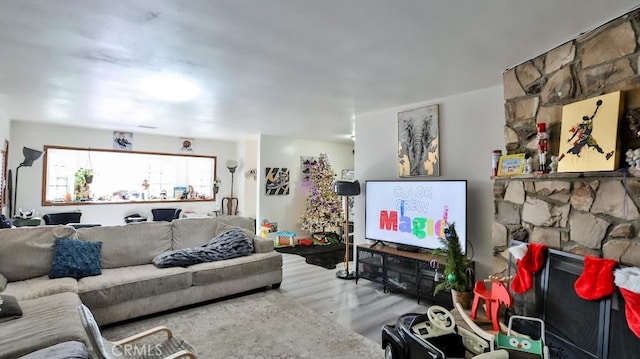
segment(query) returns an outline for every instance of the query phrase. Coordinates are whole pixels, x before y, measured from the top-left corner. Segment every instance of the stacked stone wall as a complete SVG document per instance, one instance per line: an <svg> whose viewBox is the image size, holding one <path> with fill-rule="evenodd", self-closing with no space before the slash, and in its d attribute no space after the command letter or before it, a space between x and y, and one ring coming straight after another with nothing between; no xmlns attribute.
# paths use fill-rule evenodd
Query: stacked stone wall
<svg viewBox="0 0 640 359"><path fill-rule="evenodd" d="M506 123L504 129L505 147L508 154L523 153L537 161L536 123L546 123L549 140L549 154L558 154L563 105L608 93L623 90L625 101L624 114L640 107L640 76L638 70L638 60L640 56L640 10L636 10L555 48L546 53L506 71L503 75ZM622 150L640 147L640 141L622 120Z"/></svg>
<svg viewBox="0 0 640 359"><path fill-rule="evenodd" d="M640 239L637 234L640 228L640 179L635 171L628 172L560 174L526 175L507 178L496 178L494 183L495 221L493 227L494 273L506 273L508 255L507 248L509 239L541 243L553 248L581 255L592 255L615 259L625 264L640 266ZM546 123L549 140L549 155L559 154L562 107L568 104L615 91L622 91L624 95L624 112L620 124L621 152L640 147L640 140L630 128L627 115L634 110L640 111L640 8L594 29L539 56L507 70L503 75L505 106L505 120L504 135L507 154L524 153L538 164L536 132L537 123ZM621 163L619 167L626 167L626 163Z"/></svg>
<svg viewBox="0 0 640 359"><path fill-rule="evenodd" d="M496 273L503 273L507 266L509 240L513 239L526 242L541 243L552 248L580 255L587 255L614 259L626 265L640 266L640 240L637 235L640 231L640 178L619 176L563 178L558 175L545 175L540 178L499 179L494 181L495 219L493 230L493 238L494 252L497 256L495 266Z"/></svg>

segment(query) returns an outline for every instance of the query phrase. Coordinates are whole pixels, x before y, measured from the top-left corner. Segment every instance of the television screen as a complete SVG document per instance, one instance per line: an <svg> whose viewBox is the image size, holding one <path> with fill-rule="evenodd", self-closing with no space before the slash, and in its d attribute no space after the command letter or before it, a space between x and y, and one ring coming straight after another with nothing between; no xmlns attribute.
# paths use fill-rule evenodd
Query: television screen
<svg viewBox="0 0 640 359"><path fill-rule="evenodd" d="M396 243L400 245L433 249L442 247L439 238L444 238L444 229L447 223L454 223L463 252L466 253L466 221L467 185L466 180L449 180L435 181L423 180L395 181L371 180L366 182L365 191L365 238L371 240Z"/></svg>

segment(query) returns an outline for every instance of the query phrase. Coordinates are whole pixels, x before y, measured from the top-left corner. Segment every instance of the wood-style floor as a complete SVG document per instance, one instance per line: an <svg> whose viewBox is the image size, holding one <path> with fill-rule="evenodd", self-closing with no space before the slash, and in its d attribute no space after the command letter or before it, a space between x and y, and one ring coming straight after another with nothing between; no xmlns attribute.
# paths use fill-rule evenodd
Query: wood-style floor
<svg viewBox="0 0 640 359"><path fill-rule="evenodd" d="M344 269L344 264L338 264L338 268L330 270L306 263L303 257L292 254L283 254L283 281L279 290L290 298L349 329L354 331L376 342L381 344L381 329L384 324L390 324L395 322L399 315L409 312L425 313L427 309L427 303L418 304L416 297L401 294L385 293L380 285L361 278L356 285L355 280L344 280L336 277L337 270ZM352 261L349 266L350 271L355 269Z"/></svg>

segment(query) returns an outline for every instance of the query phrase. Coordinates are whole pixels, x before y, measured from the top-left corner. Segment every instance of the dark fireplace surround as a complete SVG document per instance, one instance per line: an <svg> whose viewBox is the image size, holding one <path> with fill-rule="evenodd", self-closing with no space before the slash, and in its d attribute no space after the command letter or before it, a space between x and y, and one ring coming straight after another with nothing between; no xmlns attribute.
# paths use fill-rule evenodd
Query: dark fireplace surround
<svg viewBox="0 0 640 359"><path fill-rule="evenodd" d="M546 328L546 343L549 347L551 358L562 359L597 358L620 359L631 359L640 357L640 339L631 332L625 319L623 298L617 289L610 297L595 301L584 300L577 295L574 289L574 283L583 272L583 257L562 251L550 249L545 254L545 265L541 271L535 274L535 286L523 295L514 294L514 306L508 313L542 318ZM520 324L515 330L535 337L540 329ZM522 242L512 241L513 246Z"/></svg>

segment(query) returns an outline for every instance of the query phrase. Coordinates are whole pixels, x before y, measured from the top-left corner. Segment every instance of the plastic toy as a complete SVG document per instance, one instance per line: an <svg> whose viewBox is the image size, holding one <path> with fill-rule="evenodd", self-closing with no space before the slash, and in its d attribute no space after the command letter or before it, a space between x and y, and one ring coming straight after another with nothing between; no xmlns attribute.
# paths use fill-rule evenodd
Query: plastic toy
<svg viewBox="0 0 640 359"><path fill-rule="evenodd" d="M472 320L464 309L457 303L455 305L468 327L478 336L489 342L489 348L492 350L504 350L508 352L510 356L518 358L524 355L528 358L532 357L544 359L550 359L549 350L545 344L545 326L543 321L537 318L514 315L511 316L509 320L506 335L502 331L494 332L490 332L481 328ZM522 335L517 335L512 330L513 319L535 321L539 323L540 330L540 334L536 340Z"/></svg>
<svg viewBox="0 0 640 359"><path fill-rule="evenodd" d="M504 351L482 354L489 350L489 343L472 332L456 325L453 315L445 308L434 305L428 308L427 314L408 313L400 316L395 325L385 325L382 329L382 346L385 351L385 359L393 359L397 358L406 359L431 358L441 359L450 358L465 358L467 351L475 355L475 359L486 358L509 358Z"/></svg>
<svg viewBox="0 0 640 359"><path fill-rule="evenodd" d="M549 359L549 348L544 344L545 340L545 327L544 323L541 319L516 315L512 315L509 319L508 330L506 335L500 332L497 333L496 338L496 349L504 349L510 352L517 352L528 353L538 355L540 358ZM535 321L539 323L541 330L539 339L535 340L527 337L512 335L512 324L514 319L530 321Z"/></svg>

